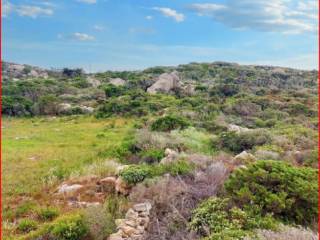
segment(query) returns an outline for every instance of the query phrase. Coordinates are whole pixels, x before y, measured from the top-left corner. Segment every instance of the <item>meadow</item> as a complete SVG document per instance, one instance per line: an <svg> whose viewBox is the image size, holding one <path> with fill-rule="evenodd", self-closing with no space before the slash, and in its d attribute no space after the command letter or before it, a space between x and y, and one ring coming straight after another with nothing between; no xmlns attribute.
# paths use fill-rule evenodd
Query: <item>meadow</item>
<svg viewBox="0 0 320 240"><path fill-rule="evenodd" d="M123 119L97 119L93 117L78 116L57 118L53 117L33 118L4 118L2 129L2 178L3 204L5 207L3 210L4 219L8 220L16 217L17 209L26 207L28 205L46 204L48 192L55 186L65 178L73 174L77 174L88 165L105 161L105 159L112 156L112 150L119 146L124 138L129 135L132 128L133 120ZM32 203L33 199L37 199L37 202Z"/></svg>

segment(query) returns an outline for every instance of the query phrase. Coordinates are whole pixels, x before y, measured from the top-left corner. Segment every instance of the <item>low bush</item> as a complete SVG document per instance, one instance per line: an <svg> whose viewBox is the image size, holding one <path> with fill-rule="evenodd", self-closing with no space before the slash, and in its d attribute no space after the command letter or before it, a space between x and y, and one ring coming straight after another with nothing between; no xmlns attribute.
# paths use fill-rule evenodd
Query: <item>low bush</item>
<svg viewBox="0 0 320 240"><path fill-rule="evenodd" d="M147 178L151 178L153 177L160 176L166 173L169 173L174 176L179 175L184 175L190 173L193 168L192 165L191 165L184 161L177 161L170 164L147 165L132 165L121 172L120 175L127 183L132 184L136 184L140 182L141 182Z"/></svg>
<svg viewBox="0 0 320 240"><path fill-rule="evenodd" d="M236 153L239 153L245 150L249 150L256 146L260 146L268 143L271 142L271 138L267 131L259 130L251 130L253 131L249 131L240 133L233 132L228 132L220 134L218 141L214 140L214 144L217 144L223 148L224 148Z"/></svg>
<svg viewBox="0 0 320 240"><path fill-rule="evenodd" d="M189 174L175 177L171 176L165 176L153 179L149 179L133 187L130 196L130 200L134 202L143 202L147 200L151 201L153 204L153 209L151 213L150 224L147 234L146 239L195 240L200 239L195 232L188 229L189 221L192 215L192 211L197 205L201 201L217 193L228 175L228 171L221 162L218 162L208 166L202 170L198 169Z"/></svg>
<svg viewBox="0 0 320 240"><path fill-rule="evenodd" d="M200 204L193 212L192 219L190 225L191 229L197 231L200 235L209 237L205 239L211 240L215 240L228 239L233 240L242 239L248 235L252 235L254 229L258 228L275 229L277 224L275 220L270 216L264 217L258 216L254 216L249 214L245 211L237 207L232 206L230 199L213 197L205 201Z"/></svg>
<svg viewBox="0 0 320 240"><path fill-rule="evenodd" d="M277 218L287 222L299 224L310 224L318 217L318 199L317 195L318 187L318 170L310 168L304 167L297 168L286 163L277 161L259 161L250 165L245 169L239 169L234 172L225 184L226 191L234 202L240 207L247 208L261 215L272 214Z"/></svg>
<svg viewBox="0 0 320 240"><path fill-rule="evenodd" d="M154 163L158 163L161 159L165 157L164 150L158 149L149 149L149 150L141 152L139 155L141 159L141 161L147 163L151 164Z"/></svg>
<svg viewBox="0 0 320 240"><path fill-rule="evenodd" d="M56 220L53 224L50 231L50 235L60 240L77 240L81 239L87 234L88 230L83 220L83 219L82 215L78 214L74 214L76 215L70 215L62 217Z"/></svg>
<svg viewBox="0 0 320 240"><path fill-rule="evenodd" d="M37 214L39 219L43 221L47 221L52 220L58 216L59 214L59 210L56 208L50 207L46 207L48 208L41 208L37 209Z"/></svg>
<svg viewBox="0 0 320 240"><path fill-rule="evenodd" d="M170 131L176 129L184 129L191 125L190 124L187 120L181 117L175 116L164 116L166 117L161 117L154 121L151 126L151 130L154 131Z"/></svg>
<svg viewBox="0 0 320 240"><path fill-rule="evenodd" d="M27 233L36 229L37 229L37 222L33 220L29 219L22 219L19 223L17 227L17 230L22 233Z"/></svg>
<svg viewBox="0 0 320 240"><path fill-rule="evenodd" d="M121 197L122 196L109 195L104 205L96 206L87 208L84 213L84 222L88 229L88 234L90 237L90 239L99 240L107 239L110 234L116 231L115 219L124 218L125 212L126 199Z"/></svg>

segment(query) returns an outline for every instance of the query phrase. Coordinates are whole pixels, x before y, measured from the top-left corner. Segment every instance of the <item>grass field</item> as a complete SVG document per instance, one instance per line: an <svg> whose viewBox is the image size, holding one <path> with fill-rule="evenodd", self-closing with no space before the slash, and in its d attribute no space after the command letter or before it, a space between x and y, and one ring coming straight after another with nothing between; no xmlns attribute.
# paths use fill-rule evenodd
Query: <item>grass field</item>
<svg viewBox="0 0 320 240"><path fill-rule="evenodd" d="M40 199L46 188L61 182L66 177L77 172L91 164L104 161L108 158L112 158L113 150L122 143L124 138L130 136L132 126L134 121L126 119L118 119L98 120L93 117L65 117L61 118L34 118L30 119L24 118L19 119L15 118L4 118L2 129L2 182L3 204L7 207L3 209L4 221L14 217L14 209L18 207L29 199Z"/></svg>

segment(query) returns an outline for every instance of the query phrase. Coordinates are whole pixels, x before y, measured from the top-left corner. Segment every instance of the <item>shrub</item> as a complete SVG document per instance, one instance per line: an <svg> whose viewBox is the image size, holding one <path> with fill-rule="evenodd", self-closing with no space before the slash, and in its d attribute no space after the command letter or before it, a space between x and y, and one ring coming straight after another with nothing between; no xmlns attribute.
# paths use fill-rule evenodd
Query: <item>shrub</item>
<svg viewBox="0 0 320 240"><path fill-rule="evenodd" d="M260 161L248 166L248 169L239 169L234 172L225 184L226 191L229 193L233 201L237 203L239 207L246 207L254 211L263 215L270 213L282 220L299 224L308 224L315 220L318 215L318 205L317 188L318 190L317 176L318 170L304 167L298 168L282 162L274 161Z"/></svg>
<svg viewBox="0 0 320 240"><path fill-rule="evenodd" d="M59 210L55 208L51 207L46 207L48 208L41 208L37 210L37 214L39 219L45 221L52 220L58 216L59 214Z"/></svg>
<svg viewBox="0 0 320 240"><path fill-rule="evenodd" d="M210 96L228 97L236 95L240 90L238 86L234 84L219 84L210 90Z"/></svg>
<svg viewBox="0 0 320 240"><path fill-rule="evenodd" d="M143 150L156 149L163 149L167 148L174 149L180 149L184 147L183 141L177 136L173 136L172 134L163 132L152 132L145 129L141 129L136 132L135 138L136 140L135 144L138 148Z"/></svg>
<svg viewBox="0 0 320 240"><path fill-rule="evenodd" d="M104 89L106 97L108 98L113 97L117 97L123 95L126 89L122 86L116 86L112 84L108 84Z"/></svg>
<svg viewBox="0 0 320 240"><path fill-rule="evenodd" d="M187 120L181 117L173 116L167 116L159 118L157 120L152 123L151 128L152 131L170 131L176 129L184 129L191 125L190 124Z"/></svg>
<svg viewBox="0 0 320 240"><path fill-rule="evenodd" d="M190 173L193 168L193 166L184 161L177 161L169 164L147 165L132 165L121 172L120 175L127 183L131 184L135 184L141 182L147 178L151 178L153 177L160 176L166 173L169 173L174 176L179 175L184 175Z"/></svg>
<svg viewBox="0 0 320 240"><path fill-rule="evenodd" d="M269 216L263 218L259 216L253 216L248 213L237 207L232 206L230 200L226 198L222 198L212 197L205 201L200 204L193 212L192 219L190 224L191 228L199 233L203 236L207 236L209 240L232 239L236 240L239 239L243 239L247 235L252 234L252 230L256 228L262 228L275 229L277 223Z"/></svg>
<svg viewBox="0 0 320 240"><path fill-rule="evenodd" d="M17 227L17 229L18 231L23 233L27 233L33 230L37 229L37 222L33 220L29 219L22 219L19 223Z"/></svg>
<svg viewBox="0 0 320 240"><path fill-rule="evenodd" d="M233 131L220 134L219 138L218 143L222 148L225 148L233 152L238 153L239 153L245 150L249 150L253 148L255 146L260 146L270 142L271 141L271 137L269 136L268 132L261 130L251 130L253 131L249 131L240 133L233 132Z"/></svg>
<svg viewBox="0 0 320 240"><path fill-rule="evenodd" d="M141 182L146 178L151 176L151 172L149 167L145 165L131 165L131 166L127 168L120 173L120 175L127 183L134 184Z"/></svg>
<svg viewBox="0 0 320 240"><path fill-rule="evenodd" d="M33 212L33 211L36 207L36 203L32 201L25 201L16 208L15 213L16 217L26 216L28 214L32 212Z"/></svg>
<svg viewBox="0 0 320 240"><path fill-rule="evenodd" d="M125 213L124 205L126 204L126 199L118 196L110 195L107 199L103 206L96 206L87 208L84 213L84 221L88 229L89 233L90 239L99 240L107 239L110 234L116 231L115 219L123 218Z"/></svg>
<svg viewBox="0 0 320 240"><path fill-rule="evenodd" d="M52 235L60 240L77 240L81 239L87 234L88 230L85 224L84 225L83 217L79 214L74 214L76 215L71 215L62 217L56 220L52 226L51 233Z"/></svg>
<svg viewBox="0 0 320 240"><path fill-rule="evenodd" d="M163 150L155 149L149 149L149 150L142 152L139 154L142 159L142 162L151 163L158 163L161 159L165 157L164 151Z"/></svg>
<svg viewBox="0 0 320 240"><path fill-rule="evenodd" d="M194 240L199 239L196 235L194 231L188 231L188 222L191 217L192 211L199 202L211 196L216 194L218 190L228 175L228 171L220 161L207 166L203 170L198 169L187 175L182 175L178 177L169 176L165 176L153 179L149 179L135 186L132 190L130 196L130 200L134 202L143 202L147 199L153 203L153 208L150 226L146 239L167 239L178 240L182 239L189 240Z"/></svg>

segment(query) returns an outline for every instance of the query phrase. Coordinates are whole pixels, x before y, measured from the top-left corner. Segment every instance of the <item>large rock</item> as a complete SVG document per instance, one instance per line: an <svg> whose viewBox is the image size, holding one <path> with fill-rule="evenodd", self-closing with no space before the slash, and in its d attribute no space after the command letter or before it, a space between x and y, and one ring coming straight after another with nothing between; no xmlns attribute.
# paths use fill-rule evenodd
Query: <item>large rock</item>
<svg viewBox="0 0 320 240"><path fill-rule="evenodd" d="M113 78L109 80L109 83L114 85L117 86L121 86L125 85L126 81L120 78Z"/></svg>
<svg viewBox="0 0 320 240"><path fill-rule="evenodd" d="M163 158L160 162L160 164L169 164L175 161L179 158L179 153L175 151L168 148L165 151L165 158Z"/></svg>
<svg viewBox="0 0 320 240"><path fill-rule="evenodd" d="M124 195L128 195L130 193L131 187L132 186L130 186L120 177L118 177L116 181L116 185L115 186L116 192L120 193Z"/></svg>
<svg viewBox="0 0 320 240"><path fill-rule="evenodd" d="M164 93L168 93L176 88L179 88L180 86L180 79L178 75L178 72L175 71L171 73L165 73L160 75L157 80L152 86L147 89L147 92L153 94L161 92Z"/></svg>
<svg viewBox="0 0 320 240"><path fill-rule="evenodd" d="M108 177L101 179L99 182L100 186L101 185L103 193L104 192L106 192L111 193L109 192L114 192L116 188L116 183L117 179L114 177Z"/></svg>
<svg viewBox="0 0 320 240"><path fill-rule="evenodd" d="M265 150L259 150L255 152L255 157L256 155L257 159L262 160L279 160L280 158L280 157L279 153L273 151Z"/></svg>
<svg viewBox="0 0 320 240"><path fill-rule="evenodd" d="M256 159L252 154L248 153L245 151L242 152L234 157L233 162L233 163L238 165L251 163L255 161L256 161Z"/></svg>

